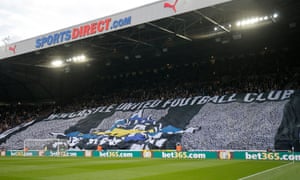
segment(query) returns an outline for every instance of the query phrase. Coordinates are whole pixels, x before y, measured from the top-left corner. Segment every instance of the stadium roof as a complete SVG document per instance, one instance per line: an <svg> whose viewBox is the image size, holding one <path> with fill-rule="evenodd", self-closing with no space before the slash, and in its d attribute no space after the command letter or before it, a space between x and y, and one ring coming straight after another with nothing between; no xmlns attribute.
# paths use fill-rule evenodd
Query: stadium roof
<svg viewBox="0 0 300 180"><path fill-rule="evenodd" d="M195 61L206 62L211 56L222 57L240 53L258 51L266 46L273 47L292 47L299 42L299 16L300 2L296 0L235 0L195 10L156 20L143 23L115 31L61 44L15 56L8 57L0 60L0 102L23 102L56 101L65 97L77 96L89 88L91 84L95 83L95 80L128 72L136 72L140 69L145 69L171 63L178 64L191 63ZM61 68L55 68L51 67L51 60L62 59L66 61L71 58L83 54L89 61L81 64L69 64Z"/></svg>

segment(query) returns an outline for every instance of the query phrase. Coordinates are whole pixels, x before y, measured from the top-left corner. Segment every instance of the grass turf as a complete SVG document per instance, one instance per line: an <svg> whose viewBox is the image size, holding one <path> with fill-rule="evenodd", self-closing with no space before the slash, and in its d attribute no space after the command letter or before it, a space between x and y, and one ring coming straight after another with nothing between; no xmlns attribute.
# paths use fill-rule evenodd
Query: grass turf
<svg viewBox="0 0 300 180"><path fill-rule="evenodd" d="M79 179L143 179L147 180L154 179L211 179L237 179L245 177L264 171L263 173L255 175L245 179L282 179L286 180L291 179L296 179L300 177L300 162L295 163L280 161L268 161L224 160L209 160L157 159L123 159L89 158L77 158L67 157L63 158L51 157L0 157L0 179L70 179L74 180Z"/></svg>

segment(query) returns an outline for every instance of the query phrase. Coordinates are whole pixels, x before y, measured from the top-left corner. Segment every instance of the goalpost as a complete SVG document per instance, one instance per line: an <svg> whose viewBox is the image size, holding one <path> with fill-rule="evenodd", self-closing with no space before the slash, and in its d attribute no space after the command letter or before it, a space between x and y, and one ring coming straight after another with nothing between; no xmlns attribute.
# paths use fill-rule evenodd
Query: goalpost
<svg viewBox="0 0 300 180"><path fill-rule="evenodd" d="M58 152L58 154L67 150L68 149L67 140L65 139L25 139L24 142L24 150L25 152L30 150L43 151L51 151Z"/></svg>

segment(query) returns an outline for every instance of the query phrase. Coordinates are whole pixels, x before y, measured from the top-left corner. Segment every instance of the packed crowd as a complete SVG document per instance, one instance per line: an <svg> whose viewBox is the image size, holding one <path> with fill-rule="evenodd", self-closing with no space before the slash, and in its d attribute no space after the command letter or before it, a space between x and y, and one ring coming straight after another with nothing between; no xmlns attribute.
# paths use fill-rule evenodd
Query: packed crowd
<svg viewBox="0 0 300 180"><path fill-rule="evenodd" d="M142 102L151 99L167 99L185 97L199 96L210 95L208 96L222 95L236 93L243 93L252 92L254 93L267 92L271 90L294 89L300 89L300 77L298 73L292 73L288 74L270 74L258 75L243 77L226 77L230 81L225 81L220 78L216 78L215 80L207 82L202 82L196 79L191 79L182 81L179 79L168 79L157 81L153 81L150 83L143 83L143 77L140 82L137 80L129 85L125 86L121 86L117 83L118 85L109 89L105 89L102 93L89 94L82 98L76 98L73 102L66 106L59 107L59 111L66 111L70 112L82 109L96 107L105 105L125 103L128 102Z"/></svg>
<svg viewBox="0 0 300 180"><path fill-rule="evenodd" d="M16 104L12 105L1 105L0 108L0 133L4 132L6 130L14 127L20 124L28 122L41 116L42 115L46 115L49 107L48 106L34 105L27 105Z"/></svg>

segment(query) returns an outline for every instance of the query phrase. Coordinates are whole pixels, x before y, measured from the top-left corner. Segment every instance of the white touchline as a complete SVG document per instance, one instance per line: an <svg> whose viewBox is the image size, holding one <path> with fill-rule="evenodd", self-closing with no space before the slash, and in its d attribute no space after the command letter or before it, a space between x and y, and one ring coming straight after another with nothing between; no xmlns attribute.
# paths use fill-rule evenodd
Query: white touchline
<svg viewBox="0 0 300 180"><path fill-rule="evenodd" d="M264 171L259 172L245 177L240 178L237 180L244 180L258 175L272 171L283 167L287 166L294 163L290 162L290 163L279 166L269 169L268 169Z"/></svg>

